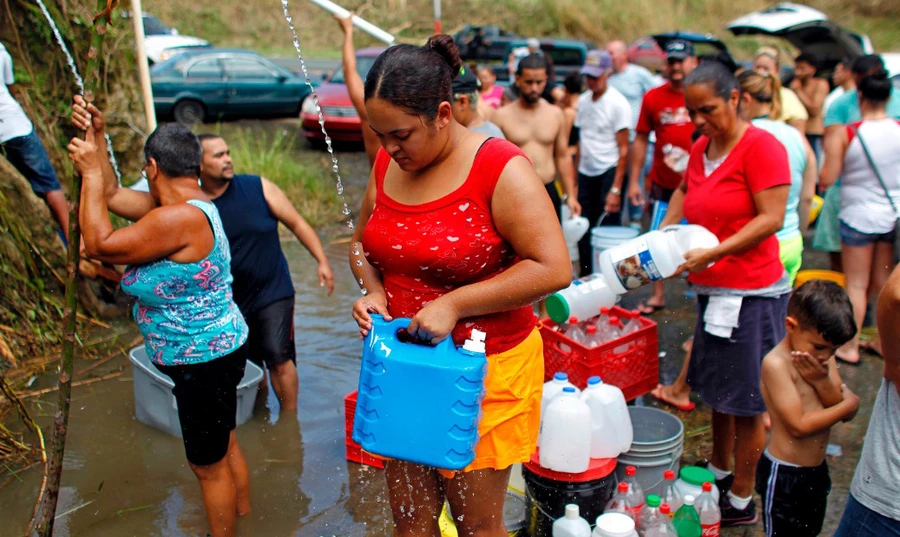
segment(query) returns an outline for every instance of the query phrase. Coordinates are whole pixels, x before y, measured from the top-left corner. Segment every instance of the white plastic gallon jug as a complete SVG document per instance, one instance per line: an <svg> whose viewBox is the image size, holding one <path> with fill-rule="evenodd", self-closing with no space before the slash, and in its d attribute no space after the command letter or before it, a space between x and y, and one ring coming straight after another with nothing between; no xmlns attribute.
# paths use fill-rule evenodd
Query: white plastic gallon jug
<svg viewBox="0 0 900 537"><path fill-rule="evenodd" d="M585 235L590 227L590 223L588 219L580 216L576 217L572 217L567 205L563 204L562 220L561 222L564 238L567 245L571 261L577 260L579 256L578 245L579 240Z"/></svg>
<svg viewBox="0 0 900 537"><path fill-rule="evenodd" d="M609 513L601 515L597 518L592 537L638 537L635 527L635 521L629 516L619 513Z"/></svg>
<svg viewBox="0 0 900 537"><path fill-rule="evenodd" d="M603 383L599 376L593 376L588 379L588 384L581 397L591 410L592 422L591 432L592 438L591 458L611 458L629 450L633 439L633 429L630 416L623 393L618 387ZM602 415L602 418L595 418L595 415Z"/></svg>
<svg viewBox="0 0 900 537"><path fill-rule="evenodd" d="M568 381L568 377L566 373L560 372L554 373L554 378L544 384L542 393L541 408L541 424L538 441L539 443L543 430L544 418L546 414L547 408L552 400L561 393L564 388L569 387L574 388L578 394L580 390Z"/></svg>
<svg viewBox="0 0 900 537"><path fill-rule="evenodd" d="M576 473L586 472L590 464L591 439L590 424L591 420L590 409L580 398L573 387L565 387L560 395L554 398L548 407L543 421L542 434L539 442L540 452L540 466L557 472Z"/></svg>
<svg viewBox="0 0 900 537"><path fill-rule="evenodd" d="M600 312L601 307L609 308L615 305L617 300L617 293L608 284L606 279L603 275L595 273L576 280L567 288L547 297L546 304L548 314L556 323L563 323L573 316L584 321L597 316Z"/></svg>
<svg viewBox="0 0 900 537"><path fill-rule="evenodd" d="M627 242L604 251L599 256L599 267L595 267L595 271L602 273L611 289L619 294L672 276L685 261L684 254L693 249L700 248L713 248L719 244L716 236L701 226L693 225L670 226L661 230L649 232Z"/></svg>
<svg viewBox="0 0 900 537"><path fill-rule="evenodd" d="M591 528L589 523L585 519L581 518L578 505L574 504L568 504L565 508L565 513L564 517L557 519L552 526L552 537L591 537Z"/></svg>

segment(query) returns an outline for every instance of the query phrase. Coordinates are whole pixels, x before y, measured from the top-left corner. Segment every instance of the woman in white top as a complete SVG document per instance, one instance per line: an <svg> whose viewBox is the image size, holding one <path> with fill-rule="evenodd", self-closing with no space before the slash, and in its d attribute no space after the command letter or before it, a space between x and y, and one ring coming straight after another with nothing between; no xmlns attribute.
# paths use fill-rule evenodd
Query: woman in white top
<svg viewBox="0 0 900 537"><path fill-rule="evenodd" d="M898 216L895 207L900 207L900 123L886 116L886 106L891 94L891 82L883 70L865 78L858 88L862 121L849 125L836 136L830 137L825 149L826 159L820 174L820 181L826 188L842 178L841 206L839 211L843 266L847 281L847 291L853 304L858 327L862 326L868 299L881 291L894 266L893 249L895 226ZM839 350L837 357L849 363L857 363L859 359L859 336ZM870 349L880 354L880 340L871 342Z"/></svg>

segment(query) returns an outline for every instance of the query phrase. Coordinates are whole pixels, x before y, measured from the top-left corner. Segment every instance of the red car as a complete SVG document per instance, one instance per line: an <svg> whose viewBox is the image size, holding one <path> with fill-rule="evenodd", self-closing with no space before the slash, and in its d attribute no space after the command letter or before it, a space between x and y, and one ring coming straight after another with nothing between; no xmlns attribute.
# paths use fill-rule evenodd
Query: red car
<svg viewBox="0 0 900 537"><path fill-rule="evenodd" d="M353 105L346 87L342 67L337 67L316 90L325 121L325 128L332 139L336 141L362 142L361 123L359 117ZM302 134L311 141L324 140L324 135L319 123L319 118L311 95L303 103L301 113ZM381 48L368 48L357 51L357 70L364 81L375 60L385 49Z"/></svg>

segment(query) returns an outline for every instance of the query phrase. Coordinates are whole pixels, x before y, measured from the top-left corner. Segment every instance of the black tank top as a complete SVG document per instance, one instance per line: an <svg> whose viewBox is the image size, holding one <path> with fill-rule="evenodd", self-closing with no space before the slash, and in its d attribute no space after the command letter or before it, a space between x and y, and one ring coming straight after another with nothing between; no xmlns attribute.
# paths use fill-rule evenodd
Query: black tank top
<svg viewBox="0 0 900 537"><path fill-rule="evenodd" d="M226 235L230 244L234 299L245 317L274 302L295 295L287 262L280 245L278 234L278 221L271 211L264 197L260 175L235 175L225 192L213 201L220 214Z"/></svg>

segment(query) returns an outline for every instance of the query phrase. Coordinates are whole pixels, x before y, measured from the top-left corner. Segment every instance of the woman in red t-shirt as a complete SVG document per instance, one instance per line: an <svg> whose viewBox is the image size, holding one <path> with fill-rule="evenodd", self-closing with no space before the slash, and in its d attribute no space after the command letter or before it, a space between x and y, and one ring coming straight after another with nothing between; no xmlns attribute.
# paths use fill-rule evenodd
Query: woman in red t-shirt
<svg viewBox="0 0 900 537"><path fill-rule="evenodd" d="M738 117L739 86L732 73L716 62L701 63L686 79L685 102L694 124L703 136L693 145L685 178L672 197L663 225L676 224L686 217L690 223L702 225L717 235L721 243L716 248L688 251L685 265L698 296L699 314L686 381L713 410L713 452L709 466L727 502L722 502L722 525L750 524L756 521L756 509L751 499L757 462L766 442L762 416L766 409L760 391L761 360L784 337L787 300L790 293L790 283L779 256L779 244L774 234L782 227L791 179L787 154L780 141ZM734 456L734 475L729 471Z"/></svg>
<svg viewBox="0 0 900 537"><path fill-rule="evenodd" d="M353 315L364 337L371 328L371 314L412 318L408 331L419 340L436 343L450 336L460 345L475 327L486 333L488 369L474 462L460 473L450 472L399 460L384 461L396 536L438 535L437 520L446 497L462 534L504 537L503 504L511 464L527 461L536 448L543 377L542 345L531 304L571 283L571 276L566 246L549 197L526 157L515 145L466 130L453 119L451 85L462 64L451 36L433 36L423 48L403 44L386 50L375 62L364 85L369 123L384 148L379 151L364 199L350 254L351 268L365 295L353 305Z"/></svg>

